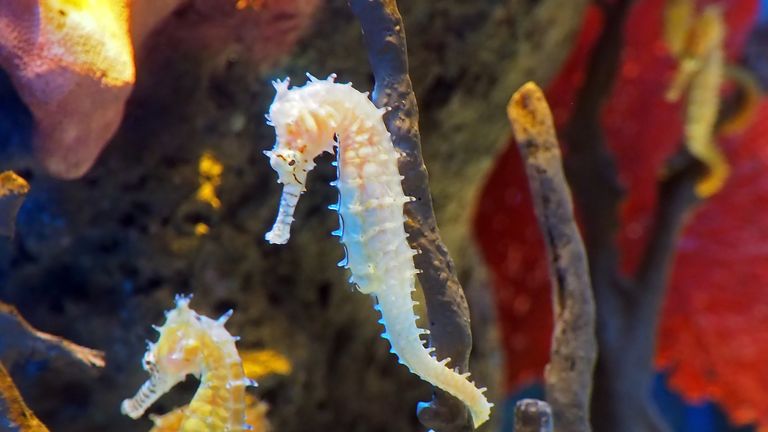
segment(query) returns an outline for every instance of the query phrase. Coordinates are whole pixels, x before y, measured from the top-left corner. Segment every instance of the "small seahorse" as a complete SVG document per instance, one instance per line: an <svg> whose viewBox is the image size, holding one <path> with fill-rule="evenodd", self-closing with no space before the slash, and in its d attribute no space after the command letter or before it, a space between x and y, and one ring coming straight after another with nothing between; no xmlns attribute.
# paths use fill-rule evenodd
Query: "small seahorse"
<svg viewBox="0 0 768 432"><path fill-rule="evenodd" d="M429 332L417 327L412 296L415 284L414 252L408 244L404 227L403 205L413 199L404 195L397 163L399 155L382 120L385 109L378 109L364 93L360 93L349 84L334 83L335 74L325 80L319 80L309 75L310 81L304 86L290 89L288 80L274 82L277 93L268 116L268 123L275 127L277 138L274 150L265 152L284 187L277 218L272 230L264 236L269 242L282 244L288 241L295 207L305 188L307 174L315 165L312 159L324 152L333 152L338 146L338 177L339 203L330 207L339 213L341 227L334 234L340 237L347 250L347 257L339 265L349 268L353 276L349 279L361 292L375 296L385 330L382 336L390 341L392 353L416 375L455 396L469 407L475 427L487 421L492 405L478 388L468 380L468 373L462 374L447 367L449 358L439 361L431 355L434 349L425 347L421 336Z"/></svg>
<svg viewBox="0 0 768 432"><path fill-rule="evenodd" d="M200 385L190 404L162 416L154 417L154 432L242 431L252 429L246 423L246 399L245 386L256 384L245 376L242 363L235 345L236 338L230 335L223 326L231 315L231 310L216 321L198 314L189 307L190 297L177 296L176 307L166 313L166 321L163 326L154 328L161 334L157 343L148 343L148 349L143 360L143 367L150 373L150 377L133 398L124 400L121 407L122 413L136 419L142 416L147 408L174 386L191 374L200 378Z"/></svg>
<svg viewBox="0 0 768 432"><path fill-rule="evenodd" d="M721 101L720 92L724 79L725 60L724 45L726 30L722 9L717 6L707 6L691 23L687 31L686 42L675 55L679 60L678 70L666 94L666 100L677 101L687 88L687 95L685 117L685 144L689 152L708 167L709 173L697 183L695 190L697 195L705 198L713 195L722 188L729 175L730 169L727 159L716 142L715 131ZM688 3L693 4L692 0L677 0L670 3ZM667 27L672 27L675 22L667 22Z"/></svg>

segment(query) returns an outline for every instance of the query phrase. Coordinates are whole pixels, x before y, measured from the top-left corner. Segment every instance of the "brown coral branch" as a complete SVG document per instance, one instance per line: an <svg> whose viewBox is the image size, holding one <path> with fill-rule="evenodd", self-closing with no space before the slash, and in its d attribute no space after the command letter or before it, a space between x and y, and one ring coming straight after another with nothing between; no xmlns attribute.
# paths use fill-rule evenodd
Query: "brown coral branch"
<svg viewBox="0 0 768 432"><path fill-rule="evenodd" d="M11 364L16 358L28 355L47 355L52 351L57 354L64 354L90 366L103 367L105 364L103 352L81 346L63 338L37 330L23 318L14 306L0 302L0 335L3 335L3 343L0 350L0 357Z"/></svg>
<svg viewBox="0 0 768 432"><path fill-rule="evenodd" d="M374 103L380 107L387 107L392 110L384 117L396 147L404 153L399 162L400 173L404 176L403 187L406 194L417 199L405 207L406 224L410 245L422 252L414 257L416 266L422 270L419 279L425 295L430 324L431 340L439 358L451 357L451 366L466 372L472 344L468 307L463 290L458 280L453 262L440 236L435 217L428 185L428 175L422 158L418 119L418 108L408 71L407 47L403 22L395 0L349 0L350 7L360 21L376 83L373 94ZM419 420L429 428L446 432L471 428L467 410L460 401L437 389L433 401L419 406Z"/></svg>
<svg viewBox="0 0 768 432"><path fill-rule="evenodd" d="M3 430L26 432L48 432L47 428L34 414L27 406L5 367L0 363L0 420L8 429L3 428Z"/></svg>
<svg viewBox="0 0 768 432"><path fill-rule="evenodd" d="M559 431L590 432L589 411L593 371L597 353L595 330L595 310L586 251L574 216L571 195L562 167L562 158L550 110L542 91L535 83L529 82L521 87L512 97L506 109L525 167L537 218L545 242L552 286L553 308L555 321L550 360L545 372L546 391Z"/></svg>
<svg viewBox="0 0 768 432"><path fill-rule="evenodd" d="M553 432L552 412L550 406L546 402L534 399L524 399L517 402L515 410L514 432Z"/></svg>

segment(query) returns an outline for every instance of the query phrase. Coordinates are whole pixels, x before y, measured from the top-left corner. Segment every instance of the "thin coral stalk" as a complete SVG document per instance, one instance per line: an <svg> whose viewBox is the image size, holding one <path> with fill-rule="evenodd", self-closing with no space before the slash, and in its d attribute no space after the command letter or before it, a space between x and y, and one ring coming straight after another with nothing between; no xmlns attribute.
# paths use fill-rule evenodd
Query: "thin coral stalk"
<svg viewBox="0 0 768 432"><path fill-rule="evenodd" d="M563 172L562 158L553 123L552 114L541 90L536 84L529 82L520 88L512 97L507 108L515 139L524 162L538 223L544 237L549 265L555 323L549 364L545 371L546 391L559 431L590 432L589 411L593 371L597 354L597 344L595 332L595 309L586 251L575 220L570 190Z"/></svg>

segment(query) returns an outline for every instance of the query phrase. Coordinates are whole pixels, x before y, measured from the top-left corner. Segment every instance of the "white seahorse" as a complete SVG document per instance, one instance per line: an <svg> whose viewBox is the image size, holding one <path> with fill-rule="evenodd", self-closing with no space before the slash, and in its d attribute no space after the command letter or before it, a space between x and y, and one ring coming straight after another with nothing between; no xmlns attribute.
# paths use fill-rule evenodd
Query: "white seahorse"
<svg viewBox="0 0 768 432"><path fill-rule="evenodd" d="M331 152L338 146L338 177L339 203L330 207L339 212L341 228L333 234L339 235L347 250L347 256L341 264L351 270L350 282L355 284L360 292L374 295L386 331L381 335L391 343L391 350L411 372L463 401L470 410L475 427L487 421L492 405L478 388L468 380L469 373L461 374L447 367L450 358L439 361L430 354L435 349L425 347L420 336L429 332L417 327L412 296L415 284L414 252L408 244L404 227L403 205L413 199L404 195L397 163L399 155L381 118L386 110L377 108L368 97L348 84L335 83L333 74L326 80L319 80L309 75L310 80L305 86L290 88L288 80L274 82L277 93L268 116L268 123L275 127L277 139L274 148L266 153L283 186L278 216L272 229L265 237L270 243L284 244L288 241L295 207L305 188L307 174L315 165L312 159L324 152Z"/></svg>

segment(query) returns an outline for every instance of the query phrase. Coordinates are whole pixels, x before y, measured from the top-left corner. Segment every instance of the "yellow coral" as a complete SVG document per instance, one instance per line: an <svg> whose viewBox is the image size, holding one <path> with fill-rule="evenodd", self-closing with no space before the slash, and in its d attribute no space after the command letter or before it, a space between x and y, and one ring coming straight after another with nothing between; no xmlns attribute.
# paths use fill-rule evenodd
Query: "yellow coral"
<svg viewBox="0 0 768 432"><path fill-rule="evenodd" d="M199 181L200 185L196 193L197 200L208 204L215 209L219 209L222 204L217 194L216 188L221 184L221 178L224 169L222 163L210 152L205 152L200 158L198 165Z"/></svg>
<svg viewBox="0 0 768 432"><path fill-rule="evenodd" d="M135 72L133 47L129 31L129 13L127 0L40 0L40 37L43 58L57 65L62 65L82 74L90 76L108 86L119 86L135 82ZM51 66L44 63L30 66L44 69Z"/></svg>
<svg viewBox="0 0 768 432"><path fill-rule="evenodd" d="M203 223L196 223L194 229L195 233L197 236L201 236L206 235L210 232L210 228L207 224Z"/></svg>
<svg viewBox="0 0 768 432"><path fill-rule="evenodd" d="M9 195L26 195L29 191L30 187L27 181L12 171L7 171L0 173L0 198Z"/></svg>
<svg viewBox="0 0 768 432"><path fill-rule="evenodd" d="M292 365L289 359L274 350L267 349L265 350L255 350L245 351L240 354L243 361L243 366L247 377L256 380L271 374L288 375L292 372Z"/></svg>

